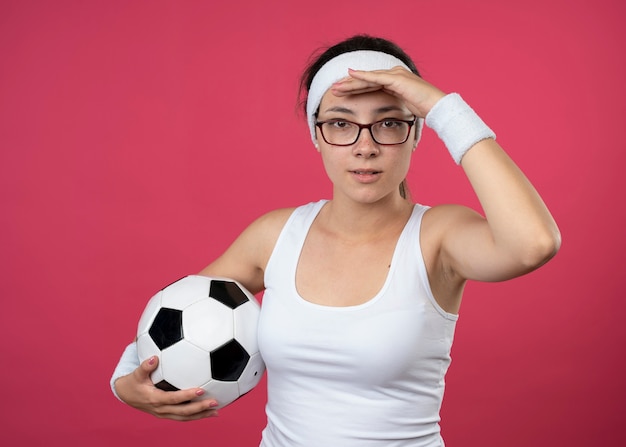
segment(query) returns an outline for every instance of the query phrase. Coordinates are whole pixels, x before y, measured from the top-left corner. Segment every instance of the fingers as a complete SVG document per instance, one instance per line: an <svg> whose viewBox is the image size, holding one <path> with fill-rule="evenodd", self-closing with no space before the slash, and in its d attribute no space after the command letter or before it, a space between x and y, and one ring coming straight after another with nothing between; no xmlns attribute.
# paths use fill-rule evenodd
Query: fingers
<svg viewBox="0 0 626 447"><path fill-rule="evenodd" d="M218 413L217 408L219 404L215 399L210 398L194 400L205 395L205 391L201 389L192 389L176 391L163 391L153 387L145 405L142 406L144 410L160 418L170 419L180 421L187 421L196 420L208 417L217 417Z"/></svg>
<svg viewBox="0 0 626 447"><path fill-rule="evenodd" d="M150 378L151 373L158 367L158 358L154 356L141 363L131 376L135 376L127 383L129 390L123 394L127 396L126 402L134 407L160 418L182 421L189 421L218 416L218 402L214 399L206 397L204 389L196 388L174 391L164 391L155 387ZM118 382L124 379L120 378Z"/></svg>
<svg viewBox="0 0 626 447"><path fill-rule="evenodd" d="M140 366L142 371L143 371L149 375L151 373L158 367L158 357L154 356L153 356L143 361Z"/></svg>
<svg viewBox="0 0 626 447"><path fill-rule="evenodd" d="M411 112L418 117L425 117L437 101L443 97L445 93L415 74L401 67L395 67L388 70L363 71L350 69L348 77L340 80L331 86L331 91L336 96L346 96L367 93L381 90L404 101Z"/></svg>
<svg viewBox="0 0 626 447"><path fill-rule="evenodd" d="M160 418L170 419L180 421L191 421L211 417L216 417L220 415L216 408L218 404L215 400L210 399L184 403L180 403L169 405L163 405L154 407L153 414Z"/></svg>
<svg viewBox="0 0 626 447"><path fill-rule="evenodd" d="M139 367L135 369L132 374L139 383L151 383L150 376L153 371L157 369L158 363L158 359L156 356L152 356L141 363Z"/></svg>
<svg viewBox="0 0 626 447"><path fill-rule="evenodd" d="M351 77L347 77L338 81L331 86L332 93L336 96L343 96L366 93L383 89L385 86L379 83Z"/></svg>
<svg viewBox="0 0 626 447"><path fill-rule="evenodd" d="M388 70L375 70L373 71L349 70L349 76L338 81L331 87L332 93L337 96L343 96L366 93L382 90L394 96L400 97L404 97L406 92L418 88L420 78L414 74L401 67L395 67Z"/></svg>
<svg viewBox="0 0 626 447"><path fill-rule="evenodd" d="M348 69L349 76L341 80L345 82L350 81L359 81L362 83L381 86L381 87L390 86L404 79L409 79L418 78L416 75L401 67L395 67L391 69L367 71Z"/></svg>
<svg viewBox="0 0 626 447"><path fill-rule="evenodd" d="M183 416L175 414L171 414L165 415L161 418L169 419L182 422L186 422L198 420L211 417L218 417L219 415L217 410L207 410L209 411L202 412L187 416ZM157 417L161 417L158 414Z"/></svg>
<svg viewBox="0 0 626 447"><path fill-rule="evenodd" d="M154 404L165 405L178 405L187 403L205 395L205 391L201 388L197 388L175 391L163 391L154 387L154 398L158 400ZM217 402L213 399L206 399L206 398L201 401L215 402L217 407Z"/></svg>

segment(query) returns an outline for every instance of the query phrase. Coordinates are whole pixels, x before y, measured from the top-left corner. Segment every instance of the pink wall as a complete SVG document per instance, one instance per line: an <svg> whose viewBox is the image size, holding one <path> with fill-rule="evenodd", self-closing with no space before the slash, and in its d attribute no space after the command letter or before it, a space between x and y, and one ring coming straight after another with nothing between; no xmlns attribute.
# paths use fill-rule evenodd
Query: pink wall
<svg viewBox="0 0 626 447"><path fill-rule="evenodd" d="M298 76L312 50L358 31L393 38L413 55L426 78L447 91L458 90L497 132L499 140L541 191L561 227L565 243L559 255L541 271L504 284L469 284L461 313L443 410L443 432L449 446L590 446L626 443L622 420L626 411L624 295L626 116L626 9L620 0L528 0L523 2L444 0L274 2L250 1L10 1L0 4L0 295L2 410L0 444L64 446L71 440L88 446L183 445L255 446L264 423L262 386L223 412L219 419L186 424L158 420L118 403L108 389L108 378L124 346L131 339L145 302L158 288L209 263L253 219L268 210L329 197L330 189L302 118L294 112ZM459 202L477 206L469 186L431 131L427 131L414 159L409 179L415 199L423 203Z"/></svg>

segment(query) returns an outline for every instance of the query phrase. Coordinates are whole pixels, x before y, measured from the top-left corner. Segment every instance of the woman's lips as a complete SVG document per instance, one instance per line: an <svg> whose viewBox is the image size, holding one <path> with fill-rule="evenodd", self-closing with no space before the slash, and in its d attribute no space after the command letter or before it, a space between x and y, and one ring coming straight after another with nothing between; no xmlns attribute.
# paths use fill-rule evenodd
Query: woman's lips
<svg viewBox="0 0 626 447"><path fill-rule="evenodd" d="M352 176L362 183L370 183L375 181L378 179L382 172L377 170L371 169L357 169L348 171L352 174Z"/></svg>

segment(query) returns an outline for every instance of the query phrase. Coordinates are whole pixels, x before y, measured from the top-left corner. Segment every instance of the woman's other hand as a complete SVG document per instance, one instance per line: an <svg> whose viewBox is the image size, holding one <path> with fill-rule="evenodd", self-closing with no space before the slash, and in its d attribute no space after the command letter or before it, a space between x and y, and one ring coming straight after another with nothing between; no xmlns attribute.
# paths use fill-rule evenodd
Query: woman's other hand
<svg viewBox="0 0 626 447"><path fill-rule="evenodd" d="M204 395L204 390L198 388L176 391L164 391L156 388L150 378L150 374L158 367L158 357L151 357L143 362L134 372L116 380L115 389L121 400L133 407L160 418L182 421L189 421L218 416L218 412L215 408L219 404L213 399L191 400Z"/></svg>

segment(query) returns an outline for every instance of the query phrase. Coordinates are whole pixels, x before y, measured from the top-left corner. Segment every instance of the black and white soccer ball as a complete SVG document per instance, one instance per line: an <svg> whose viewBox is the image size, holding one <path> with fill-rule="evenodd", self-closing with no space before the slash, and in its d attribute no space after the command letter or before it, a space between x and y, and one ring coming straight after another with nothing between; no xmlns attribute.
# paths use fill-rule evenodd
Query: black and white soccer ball
<svg viewBox="0 0 626 447"><path fill-rule="evenodd" d="M138 355L141 362L155 355L160 359L157 368L150 377L156 387L168 391L200 387L207 392L198 399L215 398L221 408L231 403L254 388L259 382L266 367L258 350L257 331L260 306L254 296L235 280L192 275L183 278L161 290L150 299L139 321L137 340Z"/></svg>

